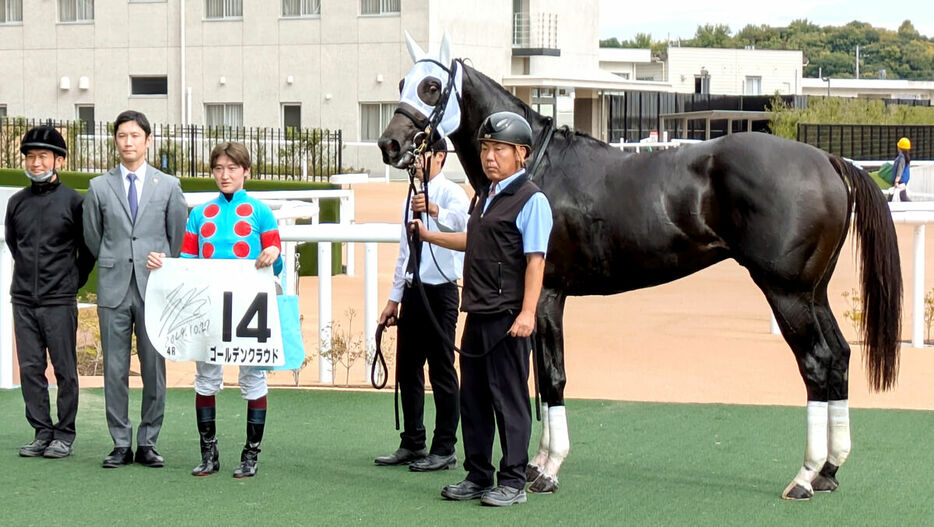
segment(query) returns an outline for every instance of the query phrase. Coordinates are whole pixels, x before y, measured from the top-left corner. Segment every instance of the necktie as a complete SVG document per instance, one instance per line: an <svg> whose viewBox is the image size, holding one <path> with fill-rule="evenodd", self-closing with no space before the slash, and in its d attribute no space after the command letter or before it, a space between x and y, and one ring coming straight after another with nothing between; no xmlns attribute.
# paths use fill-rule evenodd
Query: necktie
<svg viewBox="0 0 934 527"><path fill-rule="evenodd" d="M126 176L129 182L129 189L127 198L132 220L134 225L138 208L138 200L135 182L137 178L134 173L130 173Z"/></svg>

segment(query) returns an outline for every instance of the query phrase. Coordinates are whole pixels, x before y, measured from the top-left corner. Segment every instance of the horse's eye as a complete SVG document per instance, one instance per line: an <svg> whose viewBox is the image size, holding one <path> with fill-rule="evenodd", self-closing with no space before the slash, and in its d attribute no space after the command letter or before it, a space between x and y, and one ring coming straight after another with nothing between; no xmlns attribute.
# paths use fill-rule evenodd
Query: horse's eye
<svg viewBox="0 0 934 527"><path fill-rule="evenodd" d="M405 79L404 78L400 80L399 85L399 90L400 94L403 92Z"/></svg>
<svg viewBox="0 0 934 527"><path fill-rule="evenodd" d="M435 77L425 77L418 85L417 90L417 94L420 100L424 103L432 106L438 103L440 96L440 91L441 83L439 79Z"/></svg>

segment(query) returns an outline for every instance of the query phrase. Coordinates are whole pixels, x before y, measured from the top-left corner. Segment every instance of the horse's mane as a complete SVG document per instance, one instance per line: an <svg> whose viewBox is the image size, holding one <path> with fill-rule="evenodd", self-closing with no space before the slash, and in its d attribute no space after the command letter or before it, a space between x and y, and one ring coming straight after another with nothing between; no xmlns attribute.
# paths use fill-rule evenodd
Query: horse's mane
<svg viewBox="0 0 934 527"><path fill-rule="evenodd" d="M534 110L522 100L515 96L494 80L480 71L464 62L470 59L458 59L464 68L466 77L470 78L471 82L476 82L488 88L489 94L498 95L501 100L494 100L487 103L493 111L508 109L522 115L533 126L533 134L538 135L540 129L547 127L549 119ZM555 135L559 135L565 140L566 148L577 143L585 143L590 145L616 150L608 144L586 133L570 129L567 125L555 128Z"/></svg>

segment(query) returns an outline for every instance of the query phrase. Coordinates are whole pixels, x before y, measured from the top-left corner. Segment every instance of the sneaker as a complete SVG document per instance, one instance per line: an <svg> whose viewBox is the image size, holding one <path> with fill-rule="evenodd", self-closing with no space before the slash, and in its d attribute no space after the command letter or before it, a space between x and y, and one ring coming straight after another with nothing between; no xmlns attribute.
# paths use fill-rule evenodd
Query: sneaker
<svg viewBox="0 0 934 527"><path fill-rule="evenodd" d="M66 443L63 441L57 439L52 441L44 451L42 455L46 458L62 458L67 457L72 454L73 449L71 444Z"/></svg>
<svg viewBox="0 0 934 527"><path fill-rule="evenodd" d="M41 457L46 449L49 445L51 441L44 439L35 439L35 440L19 449L19 455L23 457Z"/></svg>
<svg viewBox="0 0 934 527"><path fill-rule="evenodd" d="M518 489L504 485L500 485L482 495L481 502L483 505L492 506L507 506L519 503L523 503L527 501L526 493L524 489Z"/></svg>
<svg viewBox="0 0 934 527"><path fill-rule="evenodd" d="M448 500L461 501L471 500L480 498L493 488L489 486L484 487L465 479L459 483L445 486L440 494Z"/></svg>

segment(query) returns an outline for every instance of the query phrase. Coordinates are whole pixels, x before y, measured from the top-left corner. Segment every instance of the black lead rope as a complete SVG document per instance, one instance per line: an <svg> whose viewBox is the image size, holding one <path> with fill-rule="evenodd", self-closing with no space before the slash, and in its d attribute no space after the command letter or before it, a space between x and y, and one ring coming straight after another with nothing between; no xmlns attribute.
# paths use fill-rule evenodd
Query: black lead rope
<svg viewBox="0 0 934 527"><path fill-rule="evenodd" d="M386 327L384 323L380 323L377 327L375 335L375 353L370 372L372 386L378 390L382 389L386 384L388 380L388 367L383 353L381 347L382 334ZM377 376L377 367L379 367L380 374Z"/></svg>

